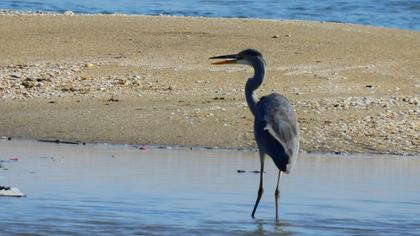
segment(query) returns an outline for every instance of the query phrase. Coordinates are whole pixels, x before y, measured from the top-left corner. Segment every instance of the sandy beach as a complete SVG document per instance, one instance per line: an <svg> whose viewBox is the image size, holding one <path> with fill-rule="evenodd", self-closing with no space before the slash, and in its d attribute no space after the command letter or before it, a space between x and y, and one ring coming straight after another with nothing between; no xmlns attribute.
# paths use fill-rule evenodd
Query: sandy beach
<svg viewBox="0 0 420 236"><path fill-rule="evenodd" d="M208 58L215 55L236 53L246 48L256 48L262 52L268 64L266 81L257 92L258 97L273 91L282 93L292 102L298 115L301 132L301 149L308 152L363 152L419 155L420 151L419 121L420 53L420 32L344 24L297 21L270 21L239 19L210 19L202 18L99 15L24 14L0 12L0 136L18 138L68 140L72 141L217 147L224 148L255 148L252 130L253 118L246 105L244 97L245 80L252 75L252 69L241 66L211 66Z"/></svg>

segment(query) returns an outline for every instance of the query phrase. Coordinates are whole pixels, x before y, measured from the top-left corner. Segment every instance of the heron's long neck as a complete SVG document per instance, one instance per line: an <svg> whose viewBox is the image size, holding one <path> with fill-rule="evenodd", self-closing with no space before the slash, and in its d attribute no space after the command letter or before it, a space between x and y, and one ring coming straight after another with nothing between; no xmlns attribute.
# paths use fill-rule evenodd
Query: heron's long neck
<svg viewBox="0 0 420 236"><path fill-rule="evenodd" d="M253 115L255 116L256 112L256 110L257 100L254 98L253 93L262 83L264 79L265 73L265 68L263 62L257 62L252 65L254 69L254 76L247 81L245 88L245 94L247 103Z"/></svg>

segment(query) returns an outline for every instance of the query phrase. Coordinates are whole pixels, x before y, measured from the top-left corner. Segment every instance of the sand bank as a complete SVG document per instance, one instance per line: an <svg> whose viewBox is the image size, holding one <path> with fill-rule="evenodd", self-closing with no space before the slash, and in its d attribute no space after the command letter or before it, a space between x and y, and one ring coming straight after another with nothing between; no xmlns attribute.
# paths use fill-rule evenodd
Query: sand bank
<svg viewBox="0 0 420 236"><path fill-rule="evenodd" d="M257 96L275 91L284 94L293 103L298 114L302 137L301 146L304 151L372 152L404 154L419 154L419 141L420 32L331 23L295 21L264 21L240 19L217 19L170 17L126 16L81 16L14 14L2 14L0 20L0 135L39 139L58 139L117 143L201 146L214 146L232 148L255 148L252 131L252 117L245 103L243 90L246 78L251 77L252 69L240 66L211 66L207 58L214 55L234 53L246 48L258 48L268 61L267 77Z"/></svg>

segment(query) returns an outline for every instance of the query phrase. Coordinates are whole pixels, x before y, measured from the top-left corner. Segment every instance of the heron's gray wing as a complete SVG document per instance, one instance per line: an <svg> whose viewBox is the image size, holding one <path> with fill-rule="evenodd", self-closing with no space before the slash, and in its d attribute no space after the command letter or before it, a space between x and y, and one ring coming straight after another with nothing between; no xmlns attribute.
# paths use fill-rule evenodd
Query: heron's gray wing
<svg viewBox="0 0 420 236"><path fill-rule="evenodd" d="M286 173L289 173L297 157L299 146L299 134L297 121L295 112L294 112L293 108L285 97L275 93L264 97L260 101L261 105L260 107L263 111L259 114L264 114L262 118L266 123L264 129L268 131L270 135L274 137L283 147L285 151L289 158L288 163L286 169Z"/></svg>

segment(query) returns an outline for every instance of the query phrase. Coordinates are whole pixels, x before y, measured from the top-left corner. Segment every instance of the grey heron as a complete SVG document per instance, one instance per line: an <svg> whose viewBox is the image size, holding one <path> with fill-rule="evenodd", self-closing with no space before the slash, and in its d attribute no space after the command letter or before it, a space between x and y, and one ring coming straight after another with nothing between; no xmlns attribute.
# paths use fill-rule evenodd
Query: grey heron
<svg viewBox="0 0 420 236"><path fill-rule="evenodd" d="M242 64L251 66L254 70L254 76L247 80L245 88L245 95L248 106L254 117L254 136L258 147L260 159L260 178L258 194L252 213L253 219L263 192L264 158L266 154L270 156L279 170L275 192L276 218L278 217L279 184L282 171L288 174L291 170L297 157L299 148L299 131L296 113L287 98L277 93L272 93L268 95L261 97L258 102L254 97L253 92L260 87L265 77L265 67L266 63L261 53L254 49L247 49L236 54L226 55L211 57L208 59L223 59L225 60L211 63L216 65L229 64Z"/></svg>

